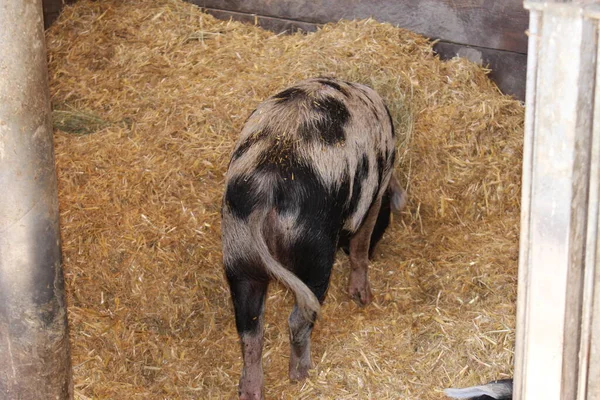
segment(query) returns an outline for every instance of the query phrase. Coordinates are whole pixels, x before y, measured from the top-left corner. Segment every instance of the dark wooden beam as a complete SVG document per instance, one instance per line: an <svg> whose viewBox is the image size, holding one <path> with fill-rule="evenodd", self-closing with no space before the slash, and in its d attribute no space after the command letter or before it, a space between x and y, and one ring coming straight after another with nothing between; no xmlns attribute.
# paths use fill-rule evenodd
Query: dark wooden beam
<svg viewBox="0 0 600 400"><path fill-rule="evenodd" d="M58 17L64 5L73 3L76 0L42 0L44 19L44 26L46 30Z"/></svg>

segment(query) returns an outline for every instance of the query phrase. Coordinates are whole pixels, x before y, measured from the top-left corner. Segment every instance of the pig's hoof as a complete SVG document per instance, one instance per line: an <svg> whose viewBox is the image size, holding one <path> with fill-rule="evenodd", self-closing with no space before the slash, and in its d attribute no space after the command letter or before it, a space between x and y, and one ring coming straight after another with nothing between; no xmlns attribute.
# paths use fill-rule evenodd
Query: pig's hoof
<svg viewBox="0 0 600 400"><path fill-rule="evenodd" d="M290 355L290 380L293 382L297 382L302 381L308 377L308 370L312 368L312 362L310 356L310 343L308 342L303 345L300 345L299 348L294 349L294 347L292 344L292 351Z"/></svg>
<svg viewBox="0 0 600 400"><path fill-rule="evenodd" d="M250 391L246 390L240 390L239 393L239 400L264 400L264 398L261 390L254 390Z"/></svg>
<svg viewBox="0 0 600 400"><path fill-rule="evenodd" d="M311 357L309 351L305 351L303 355L298 357L293 350L290 358L289 369L289 377L292 382L296 382L301 381L305 379L309 376L309 371L312 367Z"/></svg>
<svg viewBox="0 0 600 400"><path fill-rule="evenodd" d="M297 382L305 380L309 375L309 371L310 367L297 365L299 366L290 369L289 373L290 381L295 382Z"/></svg>
<svg viewBox="0 0 600 400"><path fill-rule="evenodd" d="M364 306L372 302L373 298L369 283L365 275L363 274L360 275L353 272L350 277L350 282L348 291L350 296L354 299L360 304Z"/></svg>
<svg viewBox="0 0 600 400"><path fill-rule="evenodd" d="M262 386L262 382L257 382L250 380L244 380L243 377L238 387L239 400L264 400L263 390Z"/></svg>

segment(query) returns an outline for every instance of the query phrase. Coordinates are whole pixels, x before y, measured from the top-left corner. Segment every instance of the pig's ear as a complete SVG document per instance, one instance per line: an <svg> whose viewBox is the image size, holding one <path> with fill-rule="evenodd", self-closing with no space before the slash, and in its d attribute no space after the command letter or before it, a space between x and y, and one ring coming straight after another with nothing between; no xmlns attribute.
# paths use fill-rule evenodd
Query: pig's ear
<svg viewBox="0 0 600 400"><path fill-rule="evenodd" d="M396 213L400 211L406 206L407 202L407 195L406 191L402 188L394 175L392 175L389 185L390 197L391 206L392 210Z"/></svg>
<svg viewBox="0 0 600 400"><path fill-rule="evenodd" d="M456 399L470 399L474 400L480 398L484 399L488 398L500 400L508 400L512 399L513 381L511 379L491 382L485 385L471 387L459 389L445 389L444 392L446 396ZM481 397L486 396L488 397Z"/></svg>

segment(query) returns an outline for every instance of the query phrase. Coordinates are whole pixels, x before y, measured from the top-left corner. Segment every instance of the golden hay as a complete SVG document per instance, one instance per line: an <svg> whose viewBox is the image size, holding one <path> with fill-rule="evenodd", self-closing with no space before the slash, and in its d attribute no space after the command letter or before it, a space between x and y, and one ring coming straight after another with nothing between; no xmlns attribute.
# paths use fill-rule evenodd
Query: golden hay
<svg viewBox="0 0 600 400"><path fill-rule="evenodd" d="M276 35L251 25L220 21L179 0L115 0L96 2L83 0L69 6L47 34L53 104L91 114L108 123L92 135L72 135L57 130L55 137L60 193L62 231L76 393L79 399L214 399L235 397L241 362L231 305L221 266L219 217L223 178L231 149L245 118L260 101L293 82L316 75L330 75L371 85L384 97L405 140L399 147L402 156L397 171L410 194L410 205L383 240L370 272L376 302L361 309L345 294L348 272L347 258L339 255L325 307L313 335L314 370L306 383L290 384L287 378L287 320L293 297L280 285L271 285L267 308L264 357L267 397L289 399L441 399L443 387L473 384L510 375L513 358L523 105L500 93L481 68L460 58L443 63L432 53L431 42L416 34L371 20L330 24L314 34Z"/></svg>

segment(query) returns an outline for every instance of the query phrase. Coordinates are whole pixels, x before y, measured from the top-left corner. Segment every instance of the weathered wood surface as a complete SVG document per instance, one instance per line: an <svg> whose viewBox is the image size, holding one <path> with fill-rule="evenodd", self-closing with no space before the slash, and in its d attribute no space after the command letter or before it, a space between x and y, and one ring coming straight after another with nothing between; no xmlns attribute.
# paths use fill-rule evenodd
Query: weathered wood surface
<svg viewBox="0 0 600 400"><path fill-rule="evenodd" d="M432 38L440 38L449 42L522 53L527 53L527 39L525 33L528 21L528 13L523 7L522 0L401 0L236 0L190 0L201 7L236 12L320 24L343 19L360 19L371 17L381 22L388 22Z"/></svg>
<svg viewBox="0 0 600 400"><path fill-rule="evenodd" d="M60 14L60 12L65 4L69 4L74 2L76 0L42 0L43 7L44 21L44 28L47 29L56 19Z"/></svg>
<svg viewBox="0 0 600 400"><path fill-rule="evenodd" d="M600 284L597 272L599 179L597 150L600 144L597 114L593 107L598 104L596 66L598 55L598 15L573 3L525 2L531 9L531 43L524 154L521 241L517 334L515 361L514 399L577 400L598 399L596 380L600 360L595 352L598 315L595 290Z"/></svg>

